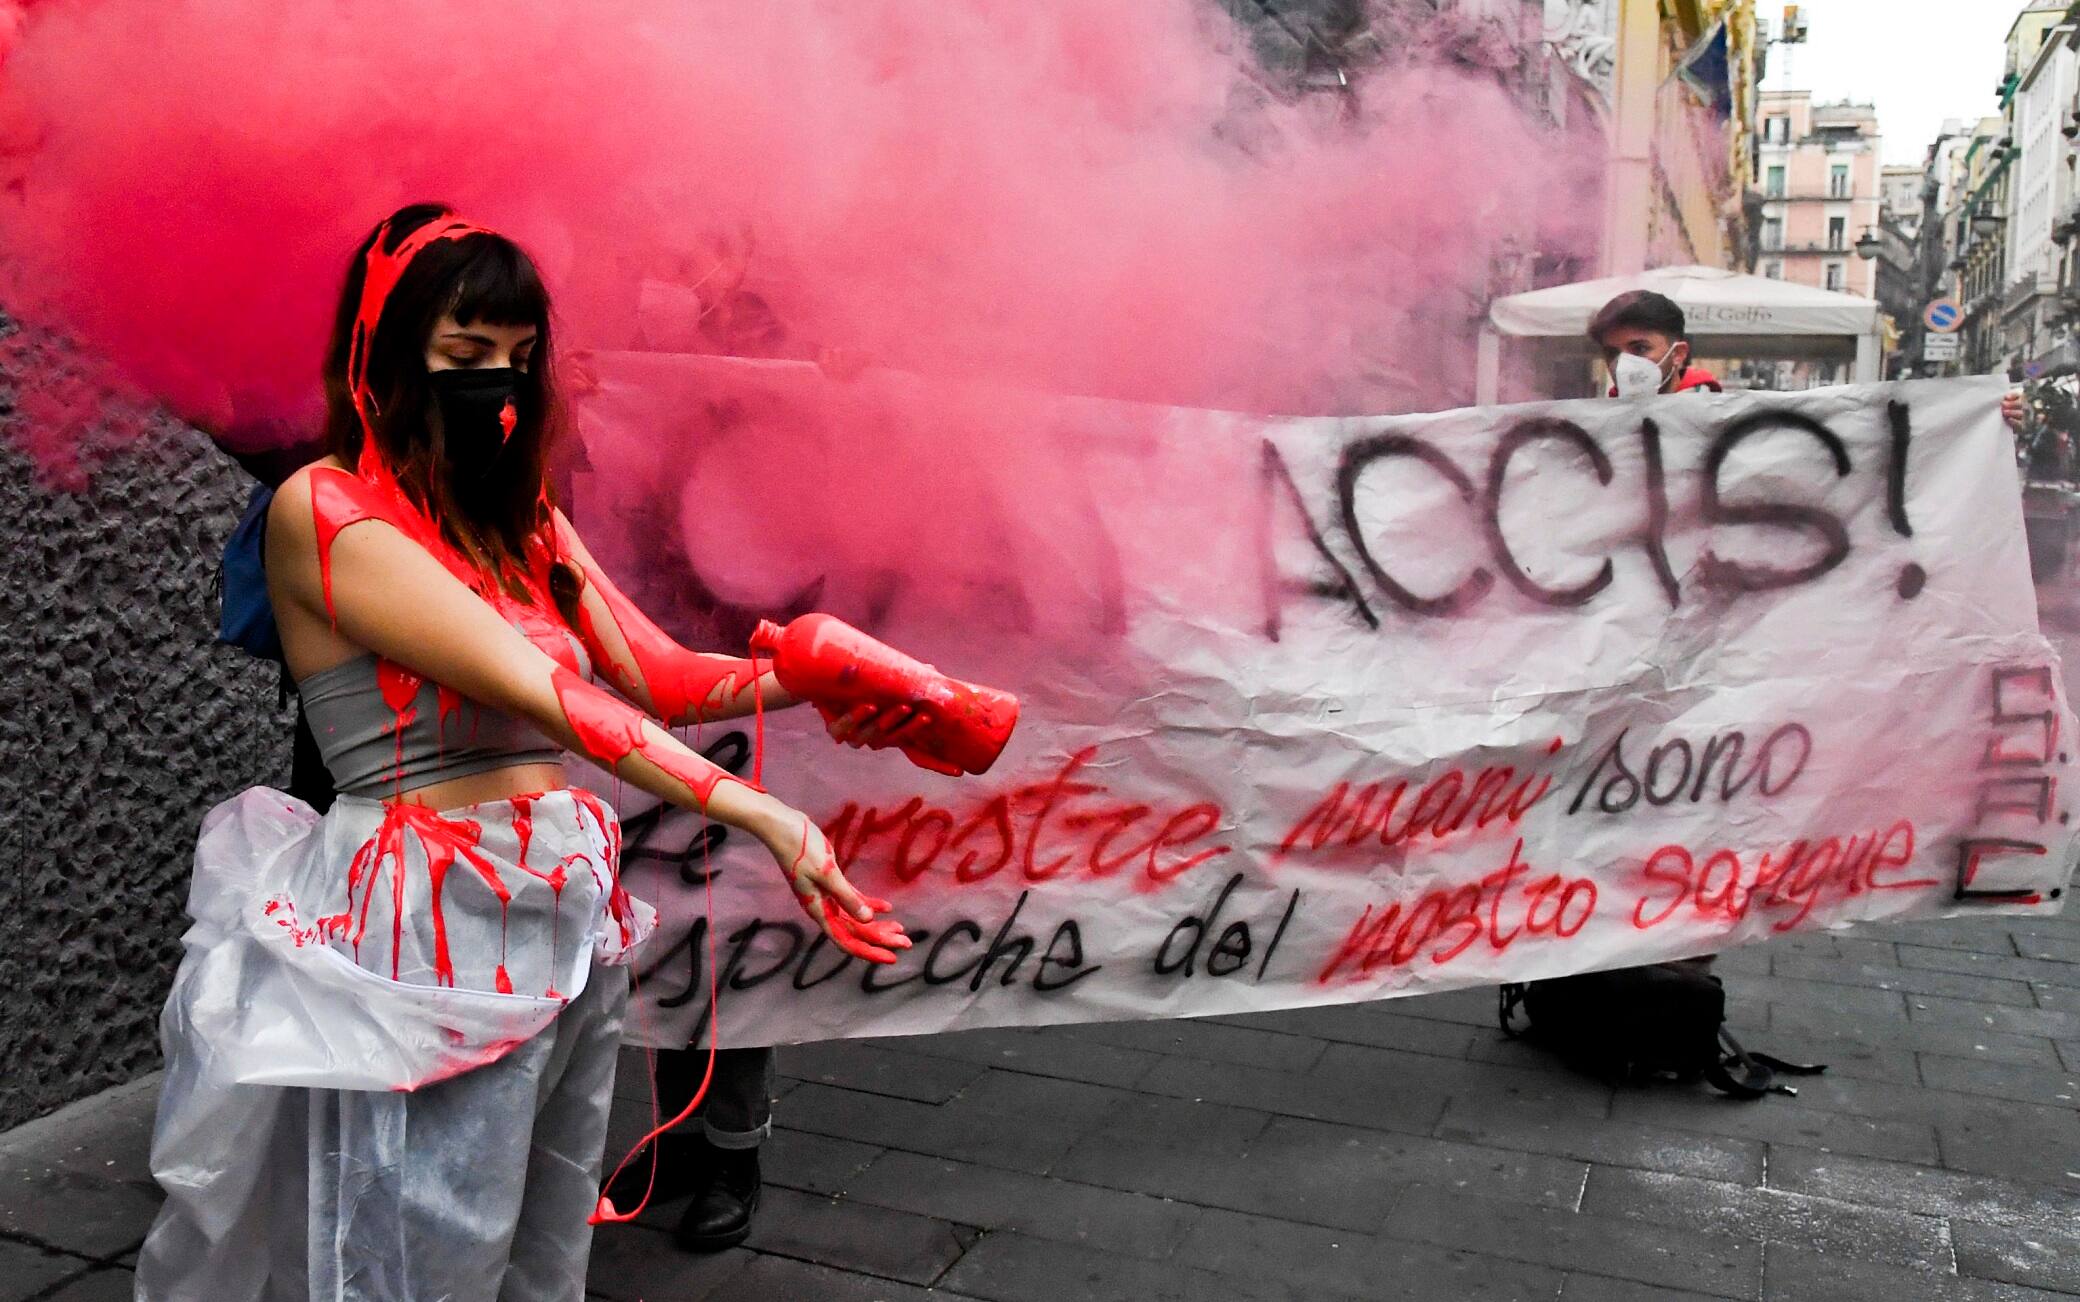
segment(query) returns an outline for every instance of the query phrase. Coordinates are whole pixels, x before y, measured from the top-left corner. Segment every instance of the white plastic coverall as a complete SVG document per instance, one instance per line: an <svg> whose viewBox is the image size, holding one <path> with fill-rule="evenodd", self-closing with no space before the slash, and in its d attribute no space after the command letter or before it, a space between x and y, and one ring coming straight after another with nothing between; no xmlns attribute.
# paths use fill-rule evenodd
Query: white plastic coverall
<svg viewBox="0 0 2080 1302"><path fill-rule="evenodd" d="M137 1264L137 1296L145 1302L335 1299L453 1302L581 1299L632 949L655 922L653 912L619 892L614 873L619 831L605 802L568 790L444 811L445 828L465 828L473 853L447 863L375 801L343 796L325 818L283 793L255 787L210 811L199 838L183 958L161 1020L166 1066L151 1164L168 1197ZM386 827L400 864L381 855Z"/></svg>

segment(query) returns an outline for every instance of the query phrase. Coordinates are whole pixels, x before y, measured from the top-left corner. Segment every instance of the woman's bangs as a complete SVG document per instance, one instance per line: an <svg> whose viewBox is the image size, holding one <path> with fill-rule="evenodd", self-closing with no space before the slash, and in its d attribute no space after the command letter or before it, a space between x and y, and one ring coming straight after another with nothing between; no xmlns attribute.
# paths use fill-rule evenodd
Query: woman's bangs
<svg viewBox="0 0 2080 1302"><path fill-rule="evenodd" d="M514 242L494 234L469 235L455 242L461 259L455 270L456 290L449 312L459 324L530 325L546 330L549 319L548 293L532 261Z"/></svg>

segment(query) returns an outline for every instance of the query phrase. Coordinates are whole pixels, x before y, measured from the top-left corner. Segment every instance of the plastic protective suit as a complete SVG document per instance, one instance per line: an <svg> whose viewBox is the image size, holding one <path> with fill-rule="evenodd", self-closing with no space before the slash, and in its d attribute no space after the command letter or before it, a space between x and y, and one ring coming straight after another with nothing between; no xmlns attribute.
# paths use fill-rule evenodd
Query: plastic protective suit
<svg viewBox="0 0 2080 1302"><path fill-rule="evenodd" d="M167 1064L151 1165L168 1198L138 1260L138 1298L158 1302L314 1299L425 1301L581 1299L627 981L623 965L655 917L617 887L618 826L605 803L582 791L560 791L435 813L345 796L321 819L303 802L256 787L210 811L199 838L183 958L161 1022Z"/></svg>

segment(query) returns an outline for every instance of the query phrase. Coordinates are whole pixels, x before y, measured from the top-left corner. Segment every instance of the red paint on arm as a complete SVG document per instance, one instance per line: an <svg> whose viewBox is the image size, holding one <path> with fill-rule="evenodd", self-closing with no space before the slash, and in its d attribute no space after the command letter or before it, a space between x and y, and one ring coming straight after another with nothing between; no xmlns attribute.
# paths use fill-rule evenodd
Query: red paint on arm
<svg viewBox="0 0 2080 1302"><path fill-rule="evenodd" d="M590 607L581 602L579 635L592 659L617 690L637 700L646 694L657 716L669 725L702 721L709 710L734 704L739 696L758 681L756 666L749 660L695 652L680 645L655 624L595 566L582 566L588 584L598 593L633 660L636 679L629 675L628 666L609 653Z"/></svg>
<svg viewBox="0 0 2080 1302"><path fill-rule="evenodd" d="M635 753L690 789L701 806L705 808L717 786L724 781L736 782L756 790L755 784L745 782L701 757L656 745L644 739L644 725L651 722L644 714L558 665L552 676L558 701L585 754L611 768Z"/></svg>

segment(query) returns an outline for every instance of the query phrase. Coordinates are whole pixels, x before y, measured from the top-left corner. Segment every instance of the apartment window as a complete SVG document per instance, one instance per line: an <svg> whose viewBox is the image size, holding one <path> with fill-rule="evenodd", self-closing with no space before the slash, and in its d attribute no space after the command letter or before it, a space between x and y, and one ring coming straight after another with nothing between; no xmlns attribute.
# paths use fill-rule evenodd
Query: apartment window
<svg viewBox="0 0 2080 1302"><path fill-rule="evenodd" d="M1830 170L1829 193L1831 198L1847 198L1850 194L1850 167L1845 164L1834 164Z"/></svg>
<svg viewBox="0 0 2080 1302"><path fill-rule="evenodd" d="M1764 263L1764 274L1766 278L1774 280L1781 280L1783 276L1783 263L1776 261Z"/></svg>
<svg viewBox="0 0 2080 1302"><path fill-rule="evenodd" d="M1828 262L1825 267L1825 288L1832 291L1839 291L1845 289L1845 264L1840 262Z"/></svg>
<svg viewBox="0 0 2080 1302"><path fill-rule="evenodd" d="M1766 193L1770 197L1780 198L1786 195L1786 168L1782 166L1772 166L1767 169Z"/></svg>
<svg viewBox="0 0 2080 1302"><path fill-rule="evenodd" d="M1765 120L1765 141L1776 143L1788 143L1790 136L1790 118L1781 116L1773 116Z"/></svg>
<svg viewBox="0 0 2080 1302"><path fill-rule="evenodd" d="M1762 246L1769 250L1781 250L1783 246L1783 227L1781 218L1769 217L1764 220L1762 231Z"/></svg>
<svg viewBox="0 0 2080 1302"><path fill-rule="evenodd" d="M1828 219L1827 238L1829 250L1839 251L1846 248L1846 217L1835 216Z"/></svg>

